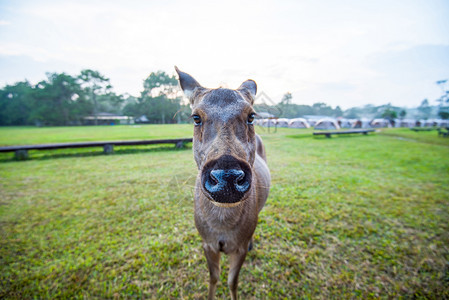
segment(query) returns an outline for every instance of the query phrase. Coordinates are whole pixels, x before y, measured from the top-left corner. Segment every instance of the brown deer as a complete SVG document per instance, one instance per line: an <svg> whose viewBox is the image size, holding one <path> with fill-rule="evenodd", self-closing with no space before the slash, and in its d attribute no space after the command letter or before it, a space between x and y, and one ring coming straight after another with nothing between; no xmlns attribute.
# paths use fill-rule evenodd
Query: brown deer
<svg viewBox="0 0 449 300"><path fill-rule="evenodd" d="M252 80L247 80L236 90L222 88L212 89L204 88L191 76L175 67L178 74L181 87L184 93L190 100L194 125L193 150L195 160L199 170L195 189L195 224L201 236L210 274L209 299L214 298L220 273L220 252L229 255L230 265L228 281L232 299L237 299L238 276L247 253L252 247L252 238L257 224L258 216L268 197L270 182L270 174L266 162L265 150L261 139L255 132L254 124L255 112L252 106L257 88L256 83Z"/></svg>

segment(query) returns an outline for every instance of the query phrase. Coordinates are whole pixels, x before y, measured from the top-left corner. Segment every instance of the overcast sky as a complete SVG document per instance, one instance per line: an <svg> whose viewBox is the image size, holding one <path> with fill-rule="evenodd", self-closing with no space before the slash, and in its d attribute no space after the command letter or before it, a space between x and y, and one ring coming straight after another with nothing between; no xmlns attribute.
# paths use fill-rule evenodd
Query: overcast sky
<svg viewBox="0 0 449 300"><path fill-rule="evenodd" d="M263 91L275 101L279 101L284 93L291 91L295 104L308 104L321 102L345 108L367 104L387 104L411 107L417 106L427 97L432 105L442 93L435 81L449 78L449 0L430 0L322 1L151 1L19 1L0 1L0 86L27 79L34 83L45 78L45 72L64 72L75 75L85 68L95 69L110 78L116 92L139 96L143 80L153 71L162 70L174 75L174 65L194 76L204 87L224 86L234 88L249 77L258 83L259 92Z"/></svg>

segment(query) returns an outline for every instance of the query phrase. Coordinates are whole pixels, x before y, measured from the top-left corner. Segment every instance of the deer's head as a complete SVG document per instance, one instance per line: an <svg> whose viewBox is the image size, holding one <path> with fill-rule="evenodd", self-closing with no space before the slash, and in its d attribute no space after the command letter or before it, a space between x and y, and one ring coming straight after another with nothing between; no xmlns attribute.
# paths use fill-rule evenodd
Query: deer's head
<svg viewBox="0 0 449 300"><path fill-rule="evenodd" d="M219 206L234 206L247 198L253 188L253 173L252 169L254 164L256 148L256 140L254 124L255 112L252 106L257 89L256 83L252 80L247 80L236 90L222 88L212 89L204 88L191 76L176 68L182 90L190 102L192 109L192 116L194 123L194 141L193 146L194 156L200 173L201 183L201 189L207 198Z"/></svg>

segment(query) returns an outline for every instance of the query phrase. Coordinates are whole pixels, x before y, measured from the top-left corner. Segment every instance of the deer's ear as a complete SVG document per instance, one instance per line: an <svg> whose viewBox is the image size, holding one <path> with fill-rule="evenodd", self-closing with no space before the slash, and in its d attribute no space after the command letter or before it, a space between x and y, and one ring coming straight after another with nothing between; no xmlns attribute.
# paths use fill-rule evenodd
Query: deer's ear
<svg viewBox="0 0 449 300"><path fill-rule="evenodd" d="M238 90L239 91L248 96L249 99L248 100L253 104L257 91L257 85L255 81L250 79L242 83Z"/></svg>
<svg viewBox="0 0 449 300"><path fill-rule="evenodd" d="M190 75L186 73L181 71L175 66L175 69L178 74L181 87L186 97L190 100L191 104L193 104L194 98L193 100L194 90L197 88L202 88L200 84Z"/></svg>

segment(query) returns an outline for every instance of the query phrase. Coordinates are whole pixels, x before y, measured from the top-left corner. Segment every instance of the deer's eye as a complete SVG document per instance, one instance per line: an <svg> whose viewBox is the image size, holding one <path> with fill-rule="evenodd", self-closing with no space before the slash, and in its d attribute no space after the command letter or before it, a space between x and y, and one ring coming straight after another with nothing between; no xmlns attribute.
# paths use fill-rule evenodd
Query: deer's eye
<svg viewBox="0 0 449 300"><path fill-rule="evenodd" d="M202 121L200 116L198 115L194 115L192 116L195 126L198 126L202 124Z"/></svg>
<svg viewBox="0 0 449 300"><path fill-rule="evenodd" d="M254 124L255 117L255 113L251 113L250 115L249 113L247 120L247 124L252 125Z"/></svg>

